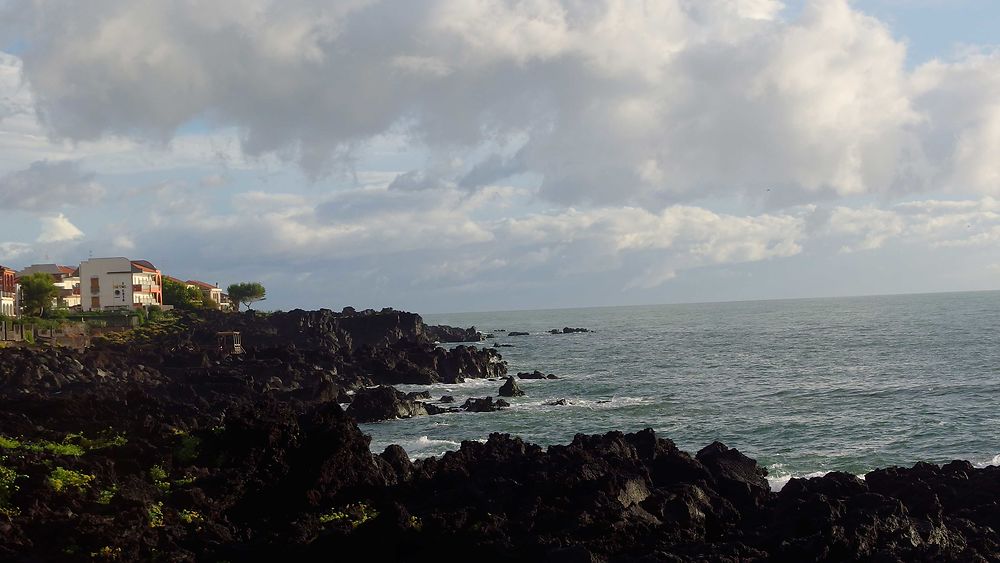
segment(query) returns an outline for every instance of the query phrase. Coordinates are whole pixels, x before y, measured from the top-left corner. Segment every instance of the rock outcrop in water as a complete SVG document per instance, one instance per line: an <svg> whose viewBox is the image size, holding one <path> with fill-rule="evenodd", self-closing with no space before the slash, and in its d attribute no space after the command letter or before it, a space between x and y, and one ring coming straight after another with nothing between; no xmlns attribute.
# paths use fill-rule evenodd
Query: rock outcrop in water
<svg viewBox="0 0 1000 563"><path fill-rule="evenodd" d="M485 336L474 327L466 328L455 327L444 325L426 326L426 332L429 338L436 341L448 343L467 342L478 342L493 336L491 335Z"/></svg>
<svg viewBox="0 0 1000 563"><path fill-rule="evenodd" d="M738 451L715 442L692 456L649 429L632 434L578 435L570 444L543 448L500 433L483 442L470 441L443 456L412 462L398 445L372 456L368 439L340 406L348 388L359 390L350 409L362 409L366 396L391 393L390 403L421 400L390 389L363 391L356 383L381 378L363 365L392 371L399 362L456 369L460 361L451 357L431 363L432 349L422 347L419 326L393 313L353 314L374 322L348 325L322 312L266 319L233 316L251 336L247 357L221 360L182 341L96 347L83 353L57 350L0 350L0 561L164 561L332 560L362 557L369 561L440 560L446 552L485 561L1000 561L1000 467L975 468L966 462L876 470L862 480L840 472L809 480L793 479L777 494L769 489L764 468ZM495 410L502 402L488 398L467 402L467 410ZM459 354L468 373L480 356L468 350ZM276 333L295 338L279 346ZM324 336L306 334L318 324Z"/></svg>
<svg viewBox="0 0 1000 563"><path fill-rule="evenodd" d="M517 380L513 377L508 377L506 381L499 389L498 394L502 397L515 397L524 396L525 394L522 388L518 385Z"/></svg>

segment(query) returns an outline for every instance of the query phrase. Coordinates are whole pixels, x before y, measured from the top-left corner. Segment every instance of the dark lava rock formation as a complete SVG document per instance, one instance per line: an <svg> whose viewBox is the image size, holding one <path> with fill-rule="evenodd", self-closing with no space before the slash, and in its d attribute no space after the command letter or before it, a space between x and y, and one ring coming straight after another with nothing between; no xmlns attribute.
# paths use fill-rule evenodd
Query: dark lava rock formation
<svg viewBox="0 0 1000 563"><path fill-rule="evenodd" d="M249 336L247 357L220 359L199 346L199 330L210 334L219 318L153 342L98 346L85 351L0 349L0 561L439 561L453 556L481 561L791 561L1000 561L1000 467L975 468L966 462L875 470L861 479L843 473L790 481L778 494L769 489L764 468L738 451L715 442L692 456L652 431L576 436L571 443L543 448L505 434L491 434L486 442L466 441L457 451L413 462L398 445L373 456L369 439L338 403L348 400L345 389L358 389L350 409L364 410L364 401L384 394L391 402L418 401L387 388L363 390L405 361L424 368L458 369L455 357L430 362L434 350L413 318L393 312L336 314L316 313L273 314L274 319L231 314ZM465 351L464 374L486 367L481 352ZM466 410L494 410L504 403L488 398L467 401Z"/></svg>
<svg viewBox="0 0 1000 563"><path fill-rule="evenodd" d="M482 341L486 338L491 338L492 335L485 336L474 327L466 328L455 327L444 325L438 325L436 326L427 326L425 331L429 338L436 341L448 343L465 342L477 342Z"/></svg>
<svg viewBox="0 0 1000 563"><path fill-rule="evenodd" d="M517 380L513 377L509 377L506 381L499 389L498 394L502 397L513 397L524 396L525 394L522 388L518 385Z"/></svg>

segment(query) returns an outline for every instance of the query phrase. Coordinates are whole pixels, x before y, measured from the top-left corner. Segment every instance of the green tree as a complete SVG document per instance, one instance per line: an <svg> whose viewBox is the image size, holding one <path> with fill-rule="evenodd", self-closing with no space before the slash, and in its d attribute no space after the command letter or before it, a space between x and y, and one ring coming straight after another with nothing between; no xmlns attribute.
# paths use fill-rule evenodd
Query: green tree
<svg viewBox="0 0 1000 563"><path fill-rule="evenodd" d="M164 304L171 305L178 309L187 310L199 308L202 306L202 293L196 288L190 287L186 284L174 281L170 279L163 279L163 294Z"/></svg>
<svg viewBox="0 0 1000 563"><path fill-rule="evenodd" d="M249 310L254 302L260 301L265 299L265 289L263 285L258 282L245 282L247 283L232 284L227 288L227 292L232 302L235 303L238 312L240 303L245 304Z"/></svg>
<svg viewBox="0 0 1000 563"><path fill-rule="evenodd" d="M54 300L58 295L58 289L55 285L51 275L43 272L37 272L20 279L22 310L27 315L43 316L53 308Z"/></svg>

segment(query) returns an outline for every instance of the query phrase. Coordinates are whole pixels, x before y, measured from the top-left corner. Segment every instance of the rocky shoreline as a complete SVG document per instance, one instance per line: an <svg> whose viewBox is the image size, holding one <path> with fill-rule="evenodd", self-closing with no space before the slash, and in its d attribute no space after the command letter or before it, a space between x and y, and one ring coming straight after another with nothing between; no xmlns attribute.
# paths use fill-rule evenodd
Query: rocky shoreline
<svg viewBox="0 0 1000 563"><path fill-rule="evenodd" d="M129 341L100 343L86 350L0 349L0 561L174 561L323 560L424 561L456 554L484 561L983 561L1000 560L1000 467L975 468L966 462L875 470L862 479L842 473L791 481L777 494L768 487L765 469L736 450L715 442L691 456L651 430L630 434L578 435L571 444L544 448L498 433L484 442L464 442L456 452L413 462L398 445L374 456L356 422L464 410L480 412L503 408L503 400L485 397L432 398L423 394L402 394L390 386L491 378L514 392L518 385L495 349L460 346L446 351L433 343L477 335L474 329L430 328L411 312L347 310L191 317L168 330ZM241 357L220 357L212 347L216 331L240 330L247 353ZM517 374L523 378L549 378L536 372Z"/></svg>

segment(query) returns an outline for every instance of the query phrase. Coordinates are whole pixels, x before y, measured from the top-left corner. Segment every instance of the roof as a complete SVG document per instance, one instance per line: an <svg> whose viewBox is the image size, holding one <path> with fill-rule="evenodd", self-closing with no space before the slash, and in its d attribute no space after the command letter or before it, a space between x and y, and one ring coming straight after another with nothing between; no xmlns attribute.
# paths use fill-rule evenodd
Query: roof
<svg viewBox="0 0 1000 563"><path fill-rule="evenodd" d="M76 269L69 267L50 263L48 264L33 264L21 270L19 273L22 276L28 275L34 273L46 273L55 276L64 277L73 275Z"/></svg>
<svg viewBox="0 0 1000 563"><path fill-rule="evenodd" d="M210 284L196 280L188 280L186 284L192 285L198 288L203 290L207 290L218 289L217 285Z"/></svg>
<svg viewBox="0 0 1000 563"><path fill-rule="evenodd" d="M144 260L135 260L131 261L133 267L142 271L155 272L159 271L154 265L148 261Z"/></svg>

